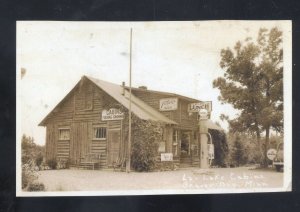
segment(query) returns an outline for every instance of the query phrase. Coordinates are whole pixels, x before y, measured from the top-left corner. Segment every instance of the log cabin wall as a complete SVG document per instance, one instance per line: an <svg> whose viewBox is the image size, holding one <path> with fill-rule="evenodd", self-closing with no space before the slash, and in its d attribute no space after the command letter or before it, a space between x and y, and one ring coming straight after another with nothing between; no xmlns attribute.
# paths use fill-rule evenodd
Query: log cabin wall
<svg viewBox="0 0 300 212"><path fill-rule="evenodd" d="M198 114L196 113L188 114L188 104L192 102L182 98L178 97L178 105L177 110L169 111L159 111L169 118L173 120L179 124L173 127L169 127L165 130L166 136L165 134L166 146L166 152L173 153L173 159L176 164L179 164L180 160L181 152L181 139L183 132L188 132L190 136L190 155L189 155L192 159L191 165L197 166L200 148L198 137ZM159 103L161 98L175 98L174 95L169 95L157 92L153 93L150 91L139 89L134 89L133 94L145 102L156 110L159 110L160 106Z"/></svg>
<svg viewBox="0 0 300 212"><path fill-rule="evenodd" d="M128 137L127 133L128 129L128 124L125 120L107 121L101 121L101 114L104 109L108 109L115 105L120 105L118 102L94 84L87 80L82 80L75 88L59 105L47 118L46 127L47 127L46 136L46 160L54 158L64 160L69 158L73 164L78 164L82 157L89 153L94 153L101 154L101 163L100 167L108 167L111 163L112 158L108 156L112 151L115 155L116 146L111 145L108 140L114 138L120 138L119 147L119 157L125 157ZM174 146L174 131L177 130L180 138L180 130L189 130L192 134L198 130L197 123L197 114L188 114L187 108L189 101L178 97L178 106L177 110L171 111L160 111L165 116L177 122L179 125L174 126L166 125L164 140L165 140L165 152L174 153L174 159L177 160L180 155L180 143ZM163 94L134 90L132 93L159 112L159 100L163 98L169 98L175 96ZM106 128L106 137L102 139L95 138L95 128ZM196 145L198 141L197 138L192 139ZM115 149L110 152L110 147Z"/></svg>
<svg viewBox="0 0 300 212"><path fill-rule="evenodd" d="M152 93L146 90L142 90L138 89L140 90L132 90L132 92L135 96L139 98L153 108L159 111L159 105L159 100L163 98L167 98L172 97L172 96L164 94L156 93ZM173 113L170 111L160 111L163 114L167 117L171 119L173 119Z"/></svg>
<svg viewBox="0 0 300 212"><path fill-rule="evenodd" d="M101 155L100 167L107 167L108 165L107 155L108 149L108 134L111 129L115 130L120 129L120 156L124 151L124 147L122 135L122 120L112 121L101 121L101 114L103 109L108 109L106 105L108 104L113 105L119 103L102 90L93 84L86 81L83 81L74 91L71 95L68 95L65 99L47 119L46 128L46 160L55 158L64 160L69 158L72 164L78 164L81 158L90 153L102 154ZM98 127L102 127L106 128L106 139L101 139L95 138L94 133L94 129ZM69 135L64 138L62 137L65 132L66 135L69 129Z"/></svg>
<svg viewBox="0 0 300 212"><path fill-rule="evenodd" d="M178 106L177 110L169 111L160 111L163 114L167 117L173 120L179 124L177 127L181 129L192 130L196 130L198 129L198 125L197 114L195 113L189 114L188 111L188 104L192 102L190 102L186 100L179 97L178 98ZM155 109L159 111L159 100L165 98L177 98L172 95L165 94L157 92L153 93L150 91L139 89L135 90L132 90L133 94Z"/></svg>

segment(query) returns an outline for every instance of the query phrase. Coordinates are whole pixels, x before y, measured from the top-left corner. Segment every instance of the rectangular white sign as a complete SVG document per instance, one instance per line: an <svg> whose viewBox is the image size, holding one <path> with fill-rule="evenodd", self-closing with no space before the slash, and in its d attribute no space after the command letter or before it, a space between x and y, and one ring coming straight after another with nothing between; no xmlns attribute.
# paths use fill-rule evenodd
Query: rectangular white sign
<svg viewBox="0 0 300 212"><path fill-rule="evenodd" d="M102 113L102 119L103 121L114 120L120 120L124 119L124 113L119 110L119 109L112 108L108 110L103 110Z"/></svg>
<svg viewBox="0 0 300 212"><path fill-rule="evenodd" d="M212 144L208 144L208 158L210 159L214 159L214 145Z"/></svg>
<svg viewBox="0 0 300 212"><path fill-rule="evenodd" d="M162 111L166 111L177 110L178 106L178 99L176 98L163 98L165 99L160 99L159 110Z"/></svg>
<svg viewBox="0 0 300 212"><path fill-rule="evenodd" d="M212 110L212 101L208 101L204 102L192 103L188 105L188 112L199 112L200 109L206 109L208 112L209 114Z"/></svg>
<svg viewBox="0 0 300 212"><path fill-rule="evenodd" d="M161 153L161 161L173 161L173 153Z"/></svg>

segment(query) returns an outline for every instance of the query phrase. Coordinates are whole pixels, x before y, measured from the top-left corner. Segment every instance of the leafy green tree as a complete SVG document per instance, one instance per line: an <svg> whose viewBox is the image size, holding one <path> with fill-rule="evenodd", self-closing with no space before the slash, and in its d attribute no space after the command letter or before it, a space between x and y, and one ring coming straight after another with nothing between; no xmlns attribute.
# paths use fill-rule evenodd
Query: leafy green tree
<svg viewBox="0 0 300 212"><path fill-rule="evenodd" d="M35 168L40 166L43 160L44 151L44 147L38 145L34 143L34 138L23 134L21 142L21 147L22 153L21 157L22 165L22 189L30 191L40 191L45 189L43 184L37 182L38 176L37 177L37 172Z"/></svg>
<svg viewBox="0 0 300 212"><path fill-rule="evenodd" d="M132 131L133 132L132 139L131 159L132 163L132 168L137 171L153 171L156 167L156 160L158 155L158 149L159 143L163 141L163 134L162 125L158 122L151 121L141 120L133 116Z"/></svg>
<svg viewBox="0 0 300 212"><path fill-rule="evenodd" d="M247 156L245 154L245 148L241 140L240 136L237 135L234 142L231 155L231 161L233 161L236 166L238 166L243 165L247 163Z"/></svg>
<svg viewBox="0 0 300 212"><path fill-rule="evenodd" d="M223 131L216 130L210 129L208 130L212 137L212 139L214 142L214 147L215 153L213 163L212 165L216 165L221 167L225 167L226 165L226 157L228 154L228 147L226 135Z"/></svg>
<svg viewBox="0 0 300 212"><path fill-rule="evenodd" d="M256 134L258 143L262 157L262 164L267 165L267 159L266 154L269 144L270 130L274 130L279 132L283 132L283 60L282 37L282 31L275 27L269 30L263 28L259 30L258 36L255 42L249 37L243 42L238 41L233 49L221 49L221 56L220 67L225 71L224 76L218 78L213 81L213 87L220 90L219 100L223 103L231 104L234 108L240 111L238 117L232 120L228 120L230 125L230 130L234 132L243 132ZM265 142L261 145L261 134L265 132ZM229 118L224 115L222 118Z"/></svg>
<svg viewBox="0 0 300 212"><path fill-rule="evenodd" d="M43 160L43 157L45 149L44 146L37 145L34 141L34 138L29 136L27 136L24 134L23 134L21 142L22 158L21 156L22 164L28 164L33 162L33 164L39 166Z"/></svg>

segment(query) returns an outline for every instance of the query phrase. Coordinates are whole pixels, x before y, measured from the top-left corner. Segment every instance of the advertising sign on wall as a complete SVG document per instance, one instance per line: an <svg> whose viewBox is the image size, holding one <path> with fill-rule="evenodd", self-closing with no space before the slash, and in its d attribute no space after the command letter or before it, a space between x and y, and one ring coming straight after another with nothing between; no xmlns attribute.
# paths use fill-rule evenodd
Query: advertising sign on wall
<svg viewBox="0 0 300 212"><path fill-rule="evenodd" d="M120 120L124 119L124 113L119 110L119 109L112 108L108 110L103 110L102 113L102 119L103 121L114 120Z"/></svg>
<svg viewBox="0 0 300 212"><path fill-rule="evenodd" d="M199 112L201 108L202 109L206 109L208 112L209 114L212 110L212 102L210 101L206 101L208 102L204 102L192 103L188 105L188 112Z"/></svg>
<svg viewBox="0 0 300 212"><path fill-rule="evenodd" d="M159 110L162 111L168 111L177 110L178 106L178 99L176 98L163 98L165 99L160 99Z"/></svg>
<svg viewBox="0 0 300 212"><path fill-rule="evenodd" d="M161 153L161 161L173 161L173 153Z"/></svg>

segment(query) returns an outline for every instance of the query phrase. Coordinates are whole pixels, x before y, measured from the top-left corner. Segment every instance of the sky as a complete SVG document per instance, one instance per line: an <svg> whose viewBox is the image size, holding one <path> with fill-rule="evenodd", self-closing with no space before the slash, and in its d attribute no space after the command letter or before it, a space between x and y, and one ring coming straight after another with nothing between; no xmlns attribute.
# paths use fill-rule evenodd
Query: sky
<svg viewBox="0 0 300 212"><path fill-rule="evenodd" d="M228 123L220 121L219 116L223 113L231 118L235 117L238 111L234 110L231 105L222 105L218 100L219 90L212 87L213 80L223 75L224 71L219 66L221 49L228 48L233 48L237 41L242 41L249 37L256 39L259 28L264 27L269 29L276 26L284 32L284 36L290 34L290 23L285 21L205 21L183 22L68 22L54 21L50 22L44 21L18 21L17 27L17 140L23 134L34 137L36 143L41 145L45 144L45 127L37 126L43 119L66 95L84 75L90 76L121 85L122 81L129 85L129 73L130 27L133 31L132 48L132 86L137 87L143 85L152 90L171 92L205 101L212 101L213 107L211 119L219 122L224 129L228 130ZM21 67L26 70L21 78Z"/></svg>

